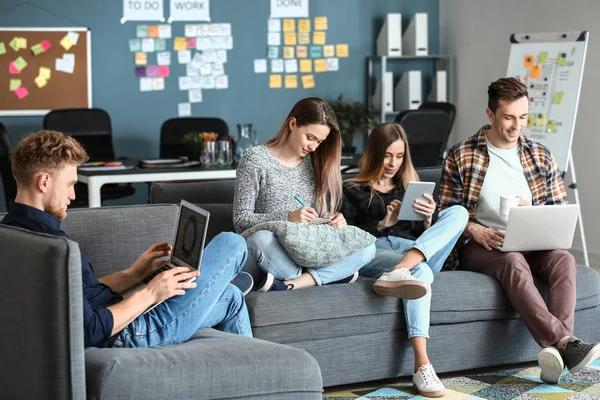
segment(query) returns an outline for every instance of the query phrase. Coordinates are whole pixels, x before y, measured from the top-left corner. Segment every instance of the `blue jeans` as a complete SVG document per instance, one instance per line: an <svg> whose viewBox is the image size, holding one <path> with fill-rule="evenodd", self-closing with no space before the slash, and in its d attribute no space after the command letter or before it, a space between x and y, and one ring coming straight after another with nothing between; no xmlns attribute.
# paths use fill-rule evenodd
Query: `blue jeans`
<svg viewBox="0 0 600 400"><path fill-rule="evenodd" d="M145 314L139 316L117 335L113 347L155 347L184 343L200 328L213 328L226 332L252 337L248 312L242 292L230 283L245 264L247 257L246 243L242 237L229 231L218 235L207 245L203 253L200 271L201 275L196 279L197 287L193 289L187 289L185 295L170 298Z"/></svg>
<svg viewBox="0 0 600 400"><path fill-rule="evenodd" d="M440 212L437 221L418 238L415 241L395 236L379 237L376 242L377 253L374 260L366 266L360 270L360 275L373 278L377 278L385 272L391 271L402 259L407 252L414 247L423 253L425 260L409 270L414 277L426 283L431 287L436 273L440 272L446 259L464 230L468 220L468 212L463 206L453 206ZM418 299L403 301L409 339L413 337L422 337L429 338L431 291L430 289L426 295Z"/></svg>
<svg viewBox="0 0 600 400"><path fill-rule="evenodd" d="M249 257L244 269L252 275L256 275L256 271L259 267L262 271L273 274L276 279L283 280L289 280L297 278L303 273L303 268L295 264L281 245L274 233L266 230L262 230L255 233L248 238L247 242ZM339 261L327 266L307 268L305 269L313 278L317 285L323 285L351 276L375 257L375 245L373 244Z"/></svg>

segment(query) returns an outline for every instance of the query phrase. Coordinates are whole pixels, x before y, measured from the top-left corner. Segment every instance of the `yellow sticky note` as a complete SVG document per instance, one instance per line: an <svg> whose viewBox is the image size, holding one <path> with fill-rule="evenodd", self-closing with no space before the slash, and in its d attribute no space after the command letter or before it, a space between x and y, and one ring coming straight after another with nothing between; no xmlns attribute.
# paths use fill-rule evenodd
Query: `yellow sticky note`
<svg viewBox="0 0 600 400"><path fill-rule="evenodd" d="M0 42L0 55L2 55L6 53L6 47L4 42Z"/></svg>
<svg viewBox="0 0 600 400"><path fill-rule="evenodd" d="M288 59L295 58L295 48L291 46L284 46L283 51L283 57L284 59Z"/></svg>
<svg viewBox="0 0 600 400"><path fill-rule="evenodd" d="M292 88L297 88L298 86L298 82L297 75L285 75L285 88L291 89Z"/></svg>
<svg viewBox="0 0 600 400"><path fill-rule="evenodd" d="M549 53L547 51L543 51L538 54L538 64L543 64L547 62L548 60Z"/></svg>
<svg viewBox="0 0 600 400"><path fill-rule="evenodd" d="M14 91L21 86L22 82L21 79L11 79L9 85L9 89L10 91Z"/></svg>
<svg viewBox="0 0 600 400"><path fill-rule="evenodd" d="M308 33L302 32L298 34L298 44L303 45L311 44L310 43L310 34Z"/></svg>
<svg viewBox="0 0 600 400"><path fill-rule="evenodd" d="M564 92L554 92L553 98L552 100L552 104L556 104L558 105L562 103Z"/></svg>
<svg viewBox="0 0 600 400"><path fill-rule="evenodd" d="M334 45L326 45L324 46L323 47L323 56L328 58L335 57L335 49Z"/></svg>
<svg viewBox="0 0 600 400"><path fill-rule="evenodd" d="M296 37L296 33L294 32L287 32L285 33L284 34L284 45L289 46L296 45L297 42Z"/></svg>
<svg viewBox="0 0 600 400"><path fill-rule="evenodd" d="M19 37L16 42L17 46L21 49L26 49L27 47L27 39L25 38Z"/></svg>
<svg viewBox="0 0 600 400"><path fill-rule="evenodd" d="M311 75L306 75L302 76L302 86L304 89L308 89L316 87L315 86L314 77L311 73Z"/></svg>
<svg viewBox="0 0 600 400"><path fill-rule="evenodd" d="M46 67L40 67L38 76L39 76L45 79L50 79L51 77L51 69Z"/></svg>
<svg viewBox="0 0 600 400"><path fill-rule="evenodd" d="M554 133L556 132L557 122L556 120L548 120L546 127L546 132L550 133Z"/></svg>
<svg viewBox="0 0 600 400"><path fill-rule="evenodd" d="M315 30L328 30L327 17L322 16L324 17L315 17Z"/></svg>
<svg viewBox="0 0 600 400"><path fill-rule="evenodd" d="M336 44L336 49L337 57L341 57L340 58L349 56L349 53L348 44L338 44L337 46Z"/></svg>
<svg viewBox="0 0 600 400"><path fill-rule="evenodd" d="M314 66L315 72L327 72L327 67L326 60L324 59L315 59L314 62Z"/></svg>
<svg viewBox="0 0 600 400"><path fill-rule="evenodd" d="M299 58L307 58L308 56L308 50L307 46L297 46L296 49L296 57Z"/></svg>
<svg viewBox="0 0 600 400"><path fill-rule="evenodd" d="M539 114L535 114L535 126L542 126L546 125L546 113L537 113Z"/></svg>
<svg viewBox="0 0 600 400"><path fill-rule="evenodd" d="M300 19L298 22L298 31L301 32L310 32L311 28L311 23L310 19Z"/></svg>
<svg viewBox="0 0 600 400"><path fill-rule="evenodd" d="M9 46L16 52L20 50L20 49L17 44L18 37L14 37L9 43Z"/></svg>
<svg viewBox="0 0 600 400"><path fill-rule="evenodd" d="M313 44L320 45L324 45L326 42L326 32L322 31L317 31L313 32Z"/></svg>
<svg viewBox="0 0 600 400"><path fill-rule="evenodd" d="M174 50L177 51L182 51L187 49L187 42L185 37L176 37L174 40Z"/></svg>
<svg viewBox="0 0 600 400"><path fill-rule="evenodd" d="M299 69L301 73L311 73L312 71L312 60L308 59L304 59L306 60L299 60Z"/></svg>
<svg viewBox="0 0 600 400"><path fill-rule="evenodd" d="M152 25L148 26L148 37L151 38L158 38L159 36L159 32L158 25Z"/></svg>
<svg viewBox="0 0 600 400"><path fill-rule="evenodd" d="M557 56L557 61L555 62L559 65L564 65L566 64L567 54L563 52L559 52Z"/></svg>
<svg viewBox="0 0 600 400"><path fill-rule="evenodd" d="M524 56L524 68L530 68L534 66L534 60L535 62L534 56L533 54L529 54Z"/></svg>
<svg viewBox="0 0 600 400"><path fill-rule="evenodd" d="M530 114L528 115L527 124L526 128L530 128L532 127L535 120L535 114Z"/></svg>
<svg viewBox="0 0 600 400"><path fill-rule="evenodd" d="M295 20L293 19L283 19L283 31L286 32L293 32L296 30L295 27Z"/></svg>
<svg viewBox="0 0 600 400"><path fill-rule="evenodd" d="M282 79L281 75L277 74L273 74L269 76L269 87L272 88L281 88L282 86Z"/></svg>
<svg viewBox="0 0 600 400"><path fill-rule="evenodd" d="M69 50L73 45L73 43L70 37L66 35L60 42L60 44L65 50Z"/></svg>
<svg viewBox="0 0 600 400"><path fill-rule="evenodd" d="M136 52L135 55L135 65L146 65L147 63L147 53L143 52Z"/></svg>
<svg viewBox="0 0 600 400"><path fill-rule="evenodd" d="M40 76L39 76L34 79L35 83L38 88L42 88L42 87L46 86L48 80Z"/></svg>
<svg viewBox="0 0 600 400"><path fill-rule="evenodd" d="M532 78L539 78L539 77L541 73L541 65L535 65L531 68L529 76Z"/></svg>

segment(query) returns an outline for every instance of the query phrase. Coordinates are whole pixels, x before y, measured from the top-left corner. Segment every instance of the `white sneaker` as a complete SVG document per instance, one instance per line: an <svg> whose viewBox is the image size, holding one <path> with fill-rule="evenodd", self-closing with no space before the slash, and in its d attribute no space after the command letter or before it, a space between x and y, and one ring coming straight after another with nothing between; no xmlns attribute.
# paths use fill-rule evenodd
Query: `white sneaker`
<svg viewBox="0 0 600 400"><path fill-rule="evenodd" d="M418 368L419 369L413 375L413 383L420 395L427 397L441 397L445 395L445 387L437 375L432 365L430 364L426 364Z"/></svg>
<svg viewBox="0 0 600 400"><path fill-rule="evenodd" d="M550 346L541 350L538 356L538 363L541 369L540 379L545 383L554 384L558 383L564 369L564 362L559 352L555 347Z"/></svg>
<svg viewBox="0 0 600 400"><path fill-rule="evenodd" d="M403 269L394 269L389 272L383 273L372 286L374 292L381 296L385 296L396 297L404 299L417 299L422 297L428 292L428 284L413 277L408 269L401 268Z"/></svg>

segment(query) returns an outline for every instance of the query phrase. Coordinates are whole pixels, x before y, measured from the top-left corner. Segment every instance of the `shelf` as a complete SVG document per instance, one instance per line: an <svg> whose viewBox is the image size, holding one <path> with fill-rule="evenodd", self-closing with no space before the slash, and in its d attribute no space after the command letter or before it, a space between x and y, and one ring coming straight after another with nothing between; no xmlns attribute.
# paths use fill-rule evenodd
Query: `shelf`
<svg viewBox="0 0 600 400"><path fill-rule="evenodd" d="M382 59L380 58L384 57L387 59L416 59L414 60L421 59L441 59L445 58L449 59L453 56L447 55L431 55L423 56L408 55L404 56L370 56L366 58L373 59Z"/></svg>

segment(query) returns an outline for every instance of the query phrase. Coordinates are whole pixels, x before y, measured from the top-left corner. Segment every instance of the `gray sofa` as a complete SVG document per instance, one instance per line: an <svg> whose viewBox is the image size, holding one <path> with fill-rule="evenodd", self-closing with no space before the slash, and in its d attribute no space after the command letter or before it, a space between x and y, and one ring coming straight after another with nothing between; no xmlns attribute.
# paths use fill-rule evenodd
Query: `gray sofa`
<svg viewBox="0 0 600 400"><path fill-rule="evenodd" d="M413 353L407 334L402 302L397 299L376 296L371 289L372 280L361 278L355 283L311 288L289 292L259 293L253 292L246 295L254 334L258 338L303 349L312 355L320 364L324 387L365 381L411 375L413 370ZM523 362L530 362L536 360L539 349L497 282L486 275L463 271L447 271L437 275L432 287L431 326L428 353L436 369L439 373ZM231 215L234 181L224 181L184 183L159 183L151 186L150 203L176 203L183 199L199 204L211 212L212 235L222 230L233 230ZM600 341L600 280L595 270L579 265L577 277L576 335L588 341ZM441 168L418 169L421 180L440 182ZM546 285L538 282L539 290L545 295L547 291Z"/></svg>

